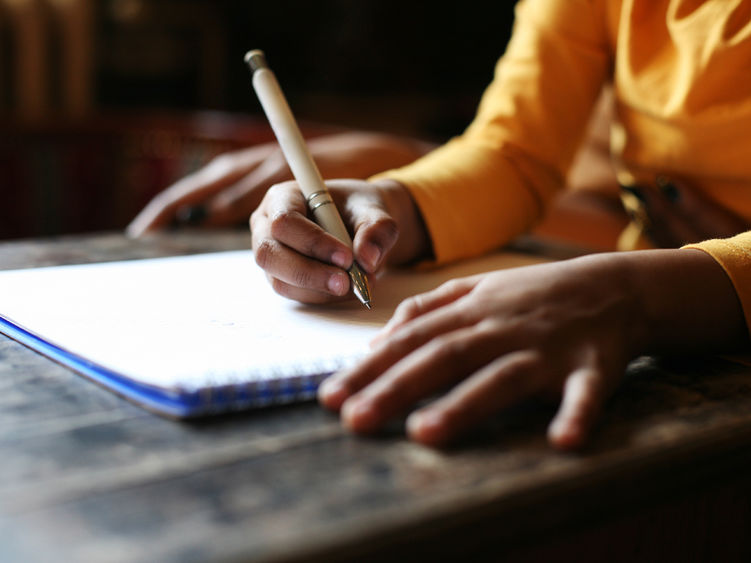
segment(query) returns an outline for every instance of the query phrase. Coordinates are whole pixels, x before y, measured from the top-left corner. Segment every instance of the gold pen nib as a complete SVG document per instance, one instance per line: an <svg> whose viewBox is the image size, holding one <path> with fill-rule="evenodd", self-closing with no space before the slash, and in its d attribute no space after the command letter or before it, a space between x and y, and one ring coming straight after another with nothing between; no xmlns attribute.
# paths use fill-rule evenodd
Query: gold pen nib
<svg viewBox="0 0 751 563"><path fill-rule="evenodd" d="M370 310L372 308L371 305L370 291L368 281L366 276L357 263L354 261L348 272L350 276L353 291L358 300Z"/></svg>

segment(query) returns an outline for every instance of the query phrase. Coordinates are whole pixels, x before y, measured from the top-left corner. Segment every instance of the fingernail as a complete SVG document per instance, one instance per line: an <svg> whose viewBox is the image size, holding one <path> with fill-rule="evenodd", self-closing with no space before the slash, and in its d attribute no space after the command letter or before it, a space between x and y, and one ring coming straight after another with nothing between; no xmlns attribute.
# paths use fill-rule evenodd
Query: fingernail
<svg viewBox="0 0 751 563"><path fill-rule="evenodd" d="M671 202L677 202L680 197L680 192L674 183L670 181L667 177L660 175L656 176L656 183L660 189L667 200Z"/></svg>
<svg viewBox="0 0 751 563"><path fill-rule="evenodd" d="M347 397L347 389L343 383L338 378L330 377L322 382L318 390L318 395L319 401L329 408L338 409Z"/></svg>
<svg viewBox="0 0 751 563"><path fill-rule="evenodd" d="M432 410L415 411L407 418L406 425L407 433L411 438L421 442L432 444L437 444L445 441L444 420L440 412Z"/></svg>
<svg viewBox="0 0 751 563"><path fill-rule="evenodd" d="M582 439L581 430L572 425L571 422L557 417L549 426L548 433L549 438L555 447L565 450L575 449L581 445Z"/></svg>
<svg viewBox="0 0 751 563"><path fill-rule="evenodd" d="M345 294L348 290L348 279L347 275L343 272L336 272L329 277L328 284L328 289L332 294L341 296Z"/></svg>
<svg viewBox="0 0 751 563"><path fill-rule="evenodd" d="M382 251L380 247L372 243L367 243L361 250L360 255L361 253L360 259L366 263L364 264L369 271L374 271L377 267L381 258Z"/></svg>
<svg viewBox="0 0 751 563"><path fill-rule="evenodd" d="M642 202L645 202L645 197L643 191L639 188L635 186L627 185L621 185L620 188L624 191L633 195Z"/></svg>
<svg viewBox="0 0 751 563"><path fill-rule="evenodd" d="M431 415L430 411L419 411L413 413L407 418L406 427L409 434L414 436L422 434L425 429L436 425L436 417Z"/></svg>
<svg viewBox="0 0 751 563"><path fill-rule="evenodd" d="M565 430L565 425L562 419L556 417L549 425L548 430L548 434L552 439L558 440L563 434Z"/></svg>
<svg viewBox="0 0 751 563"><path fill-rule="evenodd" d="M335 251L331 257L331 262L335 265L345 269L349 268L351 261L347 253L343 251Z"/></svg>
<svg viewBox="0 0 751 563"><path fill-rule="evenodd" d="M342 407L342 419L345 425L349 428L356 431L367 431L376 428L377 424L376 412L371 402L367 400L355 400L357 401L347 400Z"/></svg>

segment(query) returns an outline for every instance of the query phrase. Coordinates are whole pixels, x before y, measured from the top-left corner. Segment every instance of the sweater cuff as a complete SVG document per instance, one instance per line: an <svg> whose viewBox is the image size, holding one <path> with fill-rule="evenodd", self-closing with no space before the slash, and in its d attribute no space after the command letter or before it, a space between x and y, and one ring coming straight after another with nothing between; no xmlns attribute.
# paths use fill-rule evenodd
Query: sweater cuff
<svg viewBox="0 0 751 563"><path fill-rule="evenodd" d="M704 251L715 259L725 271L732 283L742 307L747 327L751 327L751 231L726 239L712 239L700 243L687 245L682 248L696 249Z"/></svg>

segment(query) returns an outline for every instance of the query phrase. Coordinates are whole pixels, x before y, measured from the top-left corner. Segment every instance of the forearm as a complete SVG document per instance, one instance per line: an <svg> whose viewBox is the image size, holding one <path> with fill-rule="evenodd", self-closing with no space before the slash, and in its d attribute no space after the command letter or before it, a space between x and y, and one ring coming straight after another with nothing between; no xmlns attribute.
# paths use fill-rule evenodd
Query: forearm
<svg viewBox="0 0 751 563"><path fill-rule="evenodd" d="M435 145L416 139L378 132L360 131L353 131L313 138L308 141L309 148L320 169L322 176L327 179L338 178L353 178L364 179L382 171L407 165L430 151Z"/></svg>

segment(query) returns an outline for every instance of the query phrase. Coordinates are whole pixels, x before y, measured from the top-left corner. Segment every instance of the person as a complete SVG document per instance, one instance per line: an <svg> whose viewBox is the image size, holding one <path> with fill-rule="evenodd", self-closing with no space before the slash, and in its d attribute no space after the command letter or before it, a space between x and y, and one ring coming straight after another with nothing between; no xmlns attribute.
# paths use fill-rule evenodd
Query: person
<svg viewBox="0 0 751 563"><path fill-rule="evenodd" d="M352 251L311 222L298 188L292 181L272 186L250 218L254 255L278 293L305 302L320 303L347 295L349 282L343 270L355 259L373 274L388 264L442 263L489 251L532 227L562 188L598 93L608 81L613 84L614 104L611 145L617 176L634 220L620 243L636 250L600 253L565 261L459 279L402 303L375 343L371 353L360 365L326 379L318 395L324 406L340 411L345 425L357 432L373 432L394 416L413 409L406 422L410 438L434 446L452 441L515 402L539 395L560 396L560 405L547 431L551 444L562 449L582 447L630 360L638 355L684 351L729 352L748 348L747 316L751 310L751 233L746 232L751 211L751 164L745 132L751 121L751 76L744 70L751 52L751 5L750 1L624 0L520 0L512 38L473 121L465 133L409 165L368 179L329 181L330 188L355 236ZM415 409L415 405L448 389L441 397Z"/></svg>
<svg viewBox="0 0 751 563"><path fill-rule="evenodd" d="M247 225L247 219L271 186L293 177L275 141L221 154L193 173L185 176L158 194L142 209L126 228L127 234L134 238L168 228L192 227L213 228ZM591 122L586 139L579 150L566 181L566 188L552 204L534 231L536 236L576 246L588 250L605 250L614 248L627 220L618 193L618 186L611 165L607 139L610 120L610 89L605 89ZM323 177L364 179L384 170L400 167L417 159L436 147L434 142L376 131L350 130L307 139L308 146Z"/></svg>

